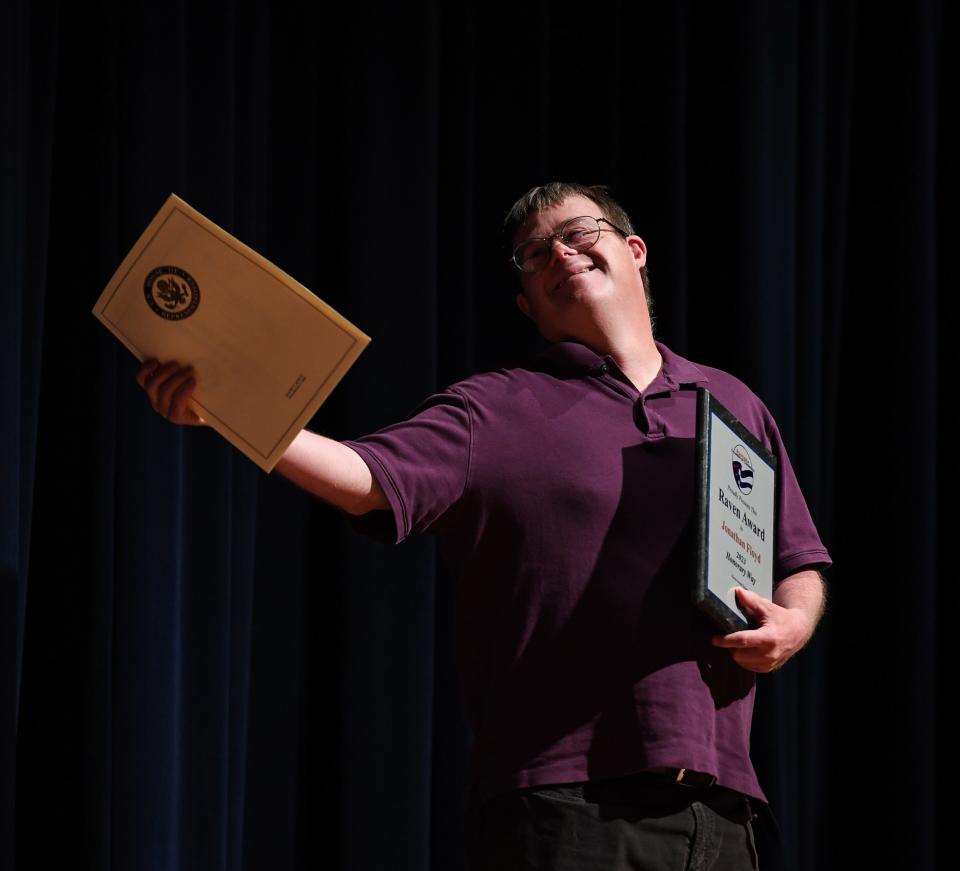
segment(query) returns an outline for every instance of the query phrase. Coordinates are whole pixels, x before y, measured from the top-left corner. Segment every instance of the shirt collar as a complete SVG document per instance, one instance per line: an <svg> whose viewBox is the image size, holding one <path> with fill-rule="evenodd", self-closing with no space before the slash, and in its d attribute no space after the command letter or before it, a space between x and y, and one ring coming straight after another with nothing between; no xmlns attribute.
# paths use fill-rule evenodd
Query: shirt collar
<svg viewBox="0 0 960 871"><path fill-rule="evenodd" d="M710 381L705 373L695 364L671 350L661 342L655 342L663 361L661 371L651 384L651 388L663 383L670 391L701 384L705 385Z"/></svg>
<svg viewBox="0 0 960 871"><path fill-rule="evenodd" d="M566 340L555 343L546 348L539 356L543 359L568 373L585 375L597 371L605 362L603 358L586 346L571 340Z"/></svg>
<svg viewBox="0 0 960 871"><path fill-rule="evenodd" d="M661 389L676 390L682 387L708 383L709 379L699 367L672 351L662 343L655 342L663 361L661 371L644 393ZM541 358L561 369L573 374L585 375L597 372L605 362L605 358L578 342L568 340L552 344L541 353Z"/></svg>

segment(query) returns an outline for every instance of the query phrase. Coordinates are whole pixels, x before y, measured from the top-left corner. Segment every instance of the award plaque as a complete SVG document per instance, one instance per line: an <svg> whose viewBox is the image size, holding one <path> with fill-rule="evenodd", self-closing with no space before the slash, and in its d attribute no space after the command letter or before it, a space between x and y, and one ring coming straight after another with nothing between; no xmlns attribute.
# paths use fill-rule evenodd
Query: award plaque
<svg viewBox="0 0 960 871"><path fill-rule="evenodd" d="M739 586L772 600L776 529L777 459L725 408L704 387L698 390L696 447L697 561L693 593L693 602L727 632L751 628L736 604L735 590Z"/></svg>

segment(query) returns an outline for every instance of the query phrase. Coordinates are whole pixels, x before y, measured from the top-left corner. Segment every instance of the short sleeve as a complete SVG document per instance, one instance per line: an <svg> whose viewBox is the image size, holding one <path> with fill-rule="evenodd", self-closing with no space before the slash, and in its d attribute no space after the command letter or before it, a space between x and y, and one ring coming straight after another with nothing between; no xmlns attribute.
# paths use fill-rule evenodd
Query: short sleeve
<svg viewBox="0 0 960 871"><path fill-rule="evenodd" d="M377 511L353 520L360 531L385 540L400 542L410 535L429 532L435 523L460 500L464 492L469 471L471 451L471 423L467 400L454 389L429 397L408 419L358 439L343 442L361 456L382 488L390 504L390 512Z"/></svg>

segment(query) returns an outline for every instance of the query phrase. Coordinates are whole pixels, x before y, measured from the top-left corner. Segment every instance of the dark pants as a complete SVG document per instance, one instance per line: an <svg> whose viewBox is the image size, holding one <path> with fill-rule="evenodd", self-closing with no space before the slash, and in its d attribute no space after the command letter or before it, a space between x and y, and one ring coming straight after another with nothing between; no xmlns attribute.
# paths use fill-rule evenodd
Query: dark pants
<svg viewBox="0 0 960 871"><path fill-rule="evenodd" d="M752 871L758 867L751 823L752 814L748 800L743 795L717 787L701 788L647 782L642 777L518 791L492 799L471 809L468 822L468 867L473 871L662 871Z"/></svg>

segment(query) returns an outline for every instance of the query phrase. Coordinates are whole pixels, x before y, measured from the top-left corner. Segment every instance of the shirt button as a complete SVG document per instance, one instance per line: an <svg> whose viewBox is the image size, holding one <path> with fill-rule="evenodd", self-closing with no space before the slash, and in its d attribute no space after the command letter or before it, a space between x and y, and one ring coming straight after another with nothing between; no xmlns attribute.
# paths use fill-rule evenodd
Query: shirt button
<svg viewBox="0 0 960 871"><path fill-rule="evenodd" d="M600 367L600 373L606 375L609 371L609 365L605 362L603 362Z"/></svg>

